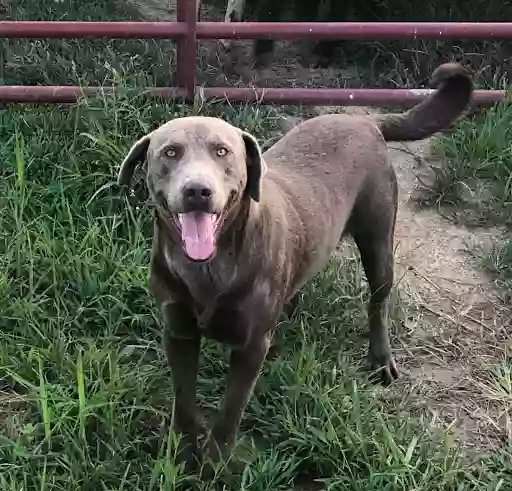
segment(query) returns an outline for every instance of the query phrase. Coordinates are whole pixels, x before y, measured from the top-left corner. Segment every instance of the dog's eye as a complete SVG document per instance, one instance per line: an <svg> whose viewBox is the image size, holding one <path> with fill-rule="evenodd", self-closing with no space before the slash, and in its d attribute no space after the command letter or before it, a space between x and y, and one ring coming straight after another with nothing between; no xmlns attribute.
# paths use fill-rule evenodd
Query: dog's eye
<svg viewBox="0 0 512 491"><path fill-rule="evenodd" d="M219 157L223 157L227 155L228 152L226 148L224 147L218 147L216 152Z"/></svg>
<svg viewBox="0 0 512 491"><path fill-rule="evenodd" d="M177 152L175 148L170 148L165 151L166 156L170 158L175 158L177 156Z"/></svg>

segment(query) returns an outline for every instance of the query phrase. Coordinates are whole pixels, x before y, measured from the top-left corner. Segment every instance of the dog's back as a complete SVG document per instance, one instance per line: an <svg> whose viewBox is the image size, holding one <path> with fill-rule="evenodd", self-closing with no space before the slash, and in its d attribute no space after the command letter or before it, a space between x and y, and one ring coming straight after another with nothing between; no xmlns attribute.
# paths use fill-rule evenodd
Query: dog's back
<svg viewBox="0 0 512 491"><path fill-rule="evenodd" d="M297 126L262 155L268 165L261 205L265 207L275 201L276 190L285 195L289 205L287 209L287 220L291 218L290 228L301 245L298 249L302 257L295 258L295 265L306 265L297 277L292 288L293 292L321 268L327 258L334 250L348 222L357 199L362 195L364 186L368 188L367 193L377 195L382 202L382 206L393 207L396 184L395 176L388 159L386 143L376 123L369 118L341 115L320 116Z"/></svg>

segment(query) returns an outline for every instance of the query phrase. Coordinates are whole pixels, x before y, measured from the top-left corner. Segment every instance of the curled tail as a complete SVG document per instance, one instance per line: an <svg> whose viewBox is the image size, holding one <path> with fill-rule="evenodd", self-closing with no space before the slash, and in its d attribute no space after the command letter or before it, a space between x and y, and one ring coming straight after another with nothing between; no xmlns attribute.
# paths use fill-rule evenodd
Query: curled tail
<svg viewBox="0 0 512 491"><path fill-rule="evenodd" d="M384 115L374 117L386 141L407 141L423 139L450 126L468 106L472 96L473 88L473 81L468 71L462 66L456 63L447 63L439 66L433 73L430 86L434 88L438 87L437 91L429 96L422 102L405 113Z"/></svg>

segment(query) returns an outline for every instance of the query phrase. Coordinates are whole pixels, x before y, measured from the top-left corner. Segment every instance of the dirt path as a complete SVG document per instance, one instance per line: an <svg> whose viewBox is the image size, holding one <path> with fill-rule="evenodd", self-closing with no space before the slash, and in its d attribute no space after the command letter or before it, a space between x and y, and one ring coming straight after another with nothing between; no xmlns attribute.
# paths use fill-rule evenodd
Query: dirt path
<svg viewBox="0 0 512 491"><path fill-rule="evenodd" d="M402 275L402 292L406 293L420 309L419 318L413 320L414 330L403 347L401 365L408 369L406 384L411 397L409 401L448 424L454 423L455 434L467 445L477 449L486 448L505 438L512 438L510 423L512 407L497 402L494 383L490 378L490 371L505 355L507 340L510 336L511 314L505 310L500 301L500 292L496 291L490 278L482 269L471 251L489 250L493 241L501 241L503 237L499 230L470 230L453 224L432 210L418 209L410 198L418 184L416 173L423 173L430 150L429 140L406 145L390 145L390 155L398 175L400 187L400 205L396 232L398 276Z"/></svg>
<svg viewBox="0 0 512 491"><path fill-rule="evenodd" d="M436 211L417 208L411 198L419 182L416 175L426 173L431 143L425 140L406 145L390 144L390 156L397 172L400 188L400 203L396 236L397 284L400 295L405 295L418 307L413 317L405 319L405 334L400 334L399 360L403 375L398 390L407 406L427 414L431 422L453 427L453 437L468 447L479 451L494 446L505 439L512 441L512 409L509 399L501 399L492 378L492 368L506 356L506 351L511 348L512 314L502 306L492 281L480 267L476 258L468 251L485 250L494 242L501 241L504 234L497 230L471 230L457 226L442 218ZM307 85L314 81L317 86L336 86L340 80L357 75L357 70L327 70L312 72L297 66L297 50L287 51L287 46L282 44L275 52L281 63L258 75L252 72L248 81L241 71L238 75L248 83L256 81L267 86L278 85L284 78L296 85ZM125 0L149 19L174 19L174 4L168 9L168 0ZM204 4L202 17L218 21L223 18L223 12ZM308 111L309 115L343 110L339 108L316 107ZM365 108L346 108L345 112L365 112Z"/></svg>

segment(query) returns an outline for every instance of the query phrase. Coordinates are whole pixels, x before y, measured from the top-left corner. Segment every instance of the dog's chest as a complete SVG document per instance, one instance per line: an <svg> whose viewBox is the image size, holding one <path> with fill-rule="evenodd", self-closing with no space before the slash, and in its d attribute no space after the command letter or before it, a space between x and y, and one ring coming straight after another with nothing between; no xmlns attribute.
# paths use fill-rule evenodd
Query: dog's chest
<svg viewBox="0 0 512 491"><path fill-rule="evenodd" d="M232 284L238 273L238 266L230 251L226 251L221 254L219 254L211 261L207 263L195 263L185 260L173 261L171 256L167 258L169 264L172 270L177 274L187 287L190 295L199 308L205 309L210 306L218 295L227 291Z"/></svg>

